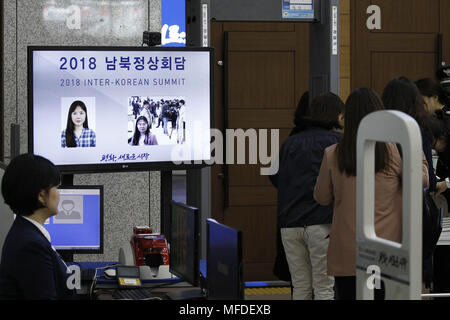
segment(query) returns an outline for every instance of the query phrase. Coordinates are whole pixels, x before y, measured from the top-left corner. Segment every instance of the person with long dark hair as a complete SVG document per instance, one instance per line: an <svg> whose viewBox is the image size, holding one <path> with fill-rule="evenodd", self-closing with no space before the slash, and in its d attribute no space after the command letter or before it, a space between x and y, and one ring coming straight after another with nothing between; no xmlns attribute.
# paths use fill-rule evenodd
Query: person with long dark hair
<svg viewBox="0 0 450 320"><path fill-rule="evenodd" d="M416 81L415 83L419 91L422 96L424 101L424 106L426 111L430 116L436 112L441 112L446 110L449 108L446 106L447 100L447 95L444 88L437 82L430 78L423 78Z"/></svg>
<svg viewBox="0 0 450 320"><path fill-rule="evenodd" d="M68 147L68 148L77 147L96 147L96 136L94 131L89 128L88 122L87 109L85 103L81 101L77 100L72 103L69 109L68 113L66 129L62 131L61 138L61 145L63 148Z"/></svg>
<svg viewBox="0 0 450 320"><path fill-rule="evenodd" d="M430 116L426 119L425 124L427 131L431 136L432 148L437 152L437 164L433 166L436 172L436 177L440 177L443 181L450 176L450 141L449 137L450 129L450 113L449 109L450 105L450 95L440 83L430 78L423 78L415 82L425 102L425 109ZM433 287L433 292L437 293L448 292L450 289L450 276L447 274L450 267L450 247L446 245L437 245L433 253L432 260L428 259L425 270L428 270L427 279L429 283L432 277ZM433 198L437 206L443 210L444 217L448 215L448 205L450 202L450 193L448 189L439 195ZM429 271L432 267L432 272Z"/></svg>
<svg viewBox="0 0 450 320"><path fill-rule="evenodd" d="M144 116L139 116L136 121L134 133L131 139L130 144L130 145L134 146L151 145L158 145L158 141L157 140L156 135L150 132L150 127L148 119Z"/></svg>
<svg viewBox="0 0 450 320"><path fill-rule="evenodd" d="M420 127L422 140L422 149L428 163L429 191L435 194L433 196L438 196L447 190L447 186L445 181L438 181L433 167L432 154L432 138L426 123L426 119L429 115L425 106L425 102L418 88L412 81L405 77L399 77L391 80L386 86L383 92L382 98L386 109L391 109L401 111L409 115L414 118ZM423 257L422 277L424 285L426 289L431 288L433 273L433 260L432 256ZM430 113L434 111L430 110Z"/></svg>
<svg viewBox="0 0 450 320"><path fill-rule="evenodd" d="M436 150L439 156L438 166L433 166L437 176L438 176L443 180L450 176L450 172L448 168L450 164L450 149L446 148L445 147L450 144L449 138L450 128L450 111L445 111L448 110L446 93L442 86L431 78L424 78L416 81L415 83L424 101L424 106L428 115L424 124L424 130L431 144L432 149ZM444 194L448 201L450 197L449 191L444 189L444 181L438 182L437 183L438 194L445 190ZM436 129L445 130L438 138L437 135ZM436 143L431 143L434 139Z"/></svg>
<svg viewBox="0 0 450 320"><path fill-rule="evenodd" d="M432 165L432 151L431 138L427 131L425 121L427 114L422 96L416 85L406 77L400 77L392 80L388 83L383 92L382 98L385 108L404 112L414 118L420 127L422 139L422 148L429 165L429 190L436 193L437 195L443 192L447 189L445 181L438 182Z"/></svg>
<svg viewBox="0 0 450 320"><path fill-rule="evenodd" d="M440 154L446 150L448 143L448 135L449 133L448 128L445 122L441 117L437 116L429 116L425 118L424 124L427 129L431 144L433 150ZM433 165L434 169L437 167Z"/></svg>
<svg viewBox="0 0 450 320"><path fill-rule="evenodd" d="M333 205L321 206L313 199L314 184L317 177L325 148L339 141L343 135L335 130L342 128L339 124L339 115L344 112L344 104L338 96L332 93L327 93L319 96L314 99L306 114L298 119L296 126L303 128L292 135L284 142L280 151L280 162L278 174L270 178L278 190L278 226L281 232L282 243L285 251L293 288L292 299L297 300L334 300L334 278L327 276L327 260L328 238L333 212Z"/></svg>
<svg viewBox="0 0 450 320"><path fill-rule="evenodd" d="M357 160L356 145L358 128L362 119L372 112L384 109L381 99L374 90L366 88L359 88L350 94L345 105L345 128L342 140L337 144L331 146L326 149L314 190L314 198L320 205L330 205L334 200L333 216L327 257L328 261L328 275L334 276L337 299L348 300L356 300L356 170ZM379 237L400 243L402 239L402 189L401 185L402 169L402 160L395 143L389 143L377 142L375 148L375 232ZM424 157L422 166L423 176L423 184L428 186L428 166ZM383 294L382 290L375 290L375 296L378 300Z"/></svg>

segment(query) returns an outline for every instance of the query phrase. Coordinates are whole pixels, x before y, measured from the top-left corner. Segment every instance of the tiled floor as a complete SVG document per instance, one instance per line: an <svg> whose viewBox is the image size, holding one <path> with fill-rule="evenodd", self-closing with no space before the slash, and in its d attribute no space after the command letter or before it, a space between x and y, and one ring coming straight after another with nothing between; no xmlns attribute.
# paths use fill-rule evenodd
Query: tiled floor
<svg viewBox="0 0 450 320"><path fill-rule="evenodd" d="M245 288L245 300L291 300L291 287L265 287L263 288Z"/></svg>

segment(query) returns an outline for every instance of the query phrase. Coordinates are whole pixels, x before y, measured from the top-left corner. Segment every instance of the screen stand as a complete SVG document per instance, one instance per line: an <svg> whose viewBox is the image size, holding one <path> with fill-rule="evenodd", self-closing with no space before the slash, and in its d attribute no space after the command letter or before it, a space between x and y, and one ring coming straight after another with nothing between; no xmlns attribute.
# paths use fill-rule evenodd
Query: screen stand
<svg viewBox="0 0 450 320"><path fill-rule="evenodd" d="M160 204L161 208L160 213L161 228L160 226L161 234L165 235L170 244L170 239L168 238L170 234L170 215L172 196L172 171L161 171L161 189Z"/></svg>
<svg viewBox="0 0 450 320"><path fill-rule="evenodd" d="M57 249L57 251L61 257L63 261L67 263L68 262L74 262L74 256L72 252L64 251L58 251Z"/></svg>
<svg viewBox="0 0 450 320"><path fill-rule="evenodd" d="M179 290L171 292L169 292L166 294L169 299L174 300L202 300L206 299L206 290L205 290L207 282L202 273L200 273L199 279L200 283L200 287L190 288L178 288Z"/></svg>
<svg viewBox="0 0 450 320"><path fill-rule="evenodd" d="M66 186L73 186L74 176L73 174L62 174L61 177L61 185ZM57 250L58 254L60 255L64 262L73 262L74 260L74 256L72 252L63 250L61 251Z"/></svg>
<svg viewBox="0 0 450 320"><path fill-rule="evenodd" d="M11 159L15 158L16 156L20 155L20 126L17 124L11 124L10 137L10 146Z"/></svg>
<svg viewBox="0 0 450 320"><path fill-rule="evenodd" d="M188 289L183 290L182 288L178 288L179 290L172 292L170 292L166 294L169 299L174 300L200 300L205 299L202 289L198 288Z"/></svg>
<svg viewBox="0 0 450 320"><path fill-rule="evenodd" d="M72 174L62 174L61 177L61 185L66 186L73 186L74 179L74 175Z"/></svg>

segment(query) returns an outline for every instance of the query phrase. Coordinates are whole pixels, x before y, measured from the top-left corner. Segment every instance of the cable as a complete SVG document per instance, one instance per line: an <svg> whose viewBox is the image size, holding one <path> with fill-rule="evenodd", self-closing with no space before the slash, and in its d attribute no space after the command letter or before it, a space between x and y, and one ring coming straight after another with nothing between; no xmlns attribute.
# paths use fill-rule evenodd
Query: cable
<svg viewBox="0 0 450 320"><path fill-rule="evenodd" d="M180 280L182 279L176 281L170 282L164 282L163 284L155 286L147 287L148 288L153 290L154 289L163 287L167 286L171 286L170 285L179 283L184 282L184 280Z"/></svg>
<svg viewBox="0 0 450 320"><path fill-rule="evenodd" d="M97 272L98 268L95 268L95 272L93 281L92 281L90 290L89 291L89 300L92 300L92 296L95 283L96 285L97 279Z"/></svg>
<svg viewBox="0 0 450 320"><path fill-rule="evenodd" d="M102 267L99 267L95 268L95 272L93 281L92 281L90 290L89 291L89 299L92 300L92 296L93 294L94 288L97 282L97 274L98 270L103 269L105 269L118 265L118 263L115 263L113 264Z"/></svg>

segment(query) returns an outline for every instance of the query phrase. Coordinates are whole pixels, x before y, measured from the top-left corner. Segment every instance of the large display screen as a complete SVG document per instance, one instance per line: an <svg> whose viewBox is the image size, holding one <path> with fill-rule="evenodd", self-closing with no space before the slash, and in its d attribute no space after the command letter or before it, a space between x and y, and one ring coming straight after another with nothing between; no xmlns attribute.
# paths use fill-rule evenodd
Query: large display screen
<svg viewBox="0 0 450 320"><path fill-rule="evenodd" d="M211 159L210 140L212 93L212 49L208 48L117 47L28 47L29 97L29 151L47 158L57 165L64 172L98 172L102 171L180 169L202 164Z"/></svg>

